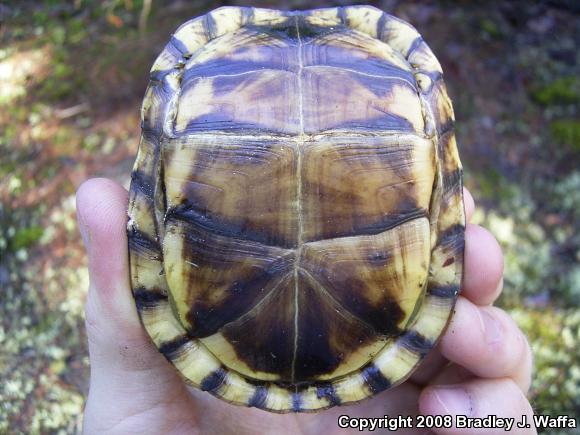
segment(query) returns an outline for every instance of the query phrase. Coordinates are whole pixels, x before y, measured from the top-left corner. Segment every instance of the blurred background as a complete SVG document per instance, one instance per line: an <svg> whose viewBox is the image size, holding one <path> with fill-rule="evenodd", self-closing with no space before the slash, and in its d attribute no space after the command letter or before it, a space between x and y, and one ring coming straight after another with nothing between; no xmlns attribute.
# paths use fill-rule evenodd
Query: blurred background
<svg viewBox="0 0 580 435"><path fill-rule="evenodd" d="M72 433L80 427L83 402L87 392L88 362L84 332L83 307L88 281L85 258L75 220L75 189L87 177L106 176L128 186L130 171L137 148L139 132L139 109L151 64L177 26L189 18L225 4L299 9L350 4L315 0L237 2L132 0L11 1L0 4L0 433ZM474 220L489 228L501 242L505 253L505 291L499 304L509 311L531 339L537 367L530 399L538 413L580 415L580 81L580 4L576 1L405 1L385 0L373 4L412 23L422 33L442 63L456 112L458 141L465 170L465 181L479 205Z"/></svg>

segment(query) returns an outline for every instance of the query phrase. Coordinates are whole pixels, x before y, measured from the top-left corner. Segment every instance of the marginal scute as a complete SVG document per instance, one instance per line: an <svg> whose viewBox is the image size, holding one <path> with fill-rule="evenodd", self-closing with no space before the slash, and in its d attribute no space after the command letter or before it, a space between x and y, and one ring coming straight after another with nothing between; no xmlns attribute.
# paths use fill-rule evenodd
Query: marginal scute
<svg viewBox="0 0 580 435"><path fill-rule="evenodd" d="M299 12L274 11L256 8L223 7L186 23L177 30L154 64L141 111L142 138L131 179L128 232L132 287L137 311L153 342L189 384L229 402L277 412L307 412L359 401L403 382L436 344L447 324L462 283L465 219L462 201L462 171L454 135L454 114L442 77L441 65L413 26L370 6L352 6Z"/></svg>

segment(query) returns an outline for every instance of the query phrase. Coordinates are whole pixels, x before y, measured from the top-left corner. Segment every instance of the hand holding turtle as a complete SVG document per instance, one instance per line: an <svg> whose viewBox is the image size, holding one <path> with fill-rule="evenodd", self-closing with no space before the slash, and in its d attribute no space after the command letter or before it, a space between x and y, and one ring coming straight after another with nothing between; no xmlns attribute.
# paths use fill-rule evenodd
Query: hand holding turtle
<svg viewBox="0 0 580 435"><path fill-rule="evenodd" d="M427 414L432 415L467 415L473 417L484 417L490 414L520 420L524 414L531 423L532 410L525 396L530 384L532 361L530 348L523 334L504 311L490 306L501 292L502 255L495 239L484 229L476 225L467 225L465 257L465 282L450 324L438 347L408 381L399 386L353 406L337 407L315 414L271 414L258 410L232 406L204 393L188 389L175 370L155 348L140 323L131 294L129 280L126 229L127 191L110 180L96 179L82 185L77 195L79 223L89 258L90 285L86 311L91 367L90 389L85 411L84 429L86 433L234 433L238 434L277 433L346 433L337 424L339 416L368 417ZM479 429L435 429L435 433L480 433ZM468 219L473 210L472 196L466 193L465 198ZM536 433L533 428L515 429L513 433Z"/></svg>

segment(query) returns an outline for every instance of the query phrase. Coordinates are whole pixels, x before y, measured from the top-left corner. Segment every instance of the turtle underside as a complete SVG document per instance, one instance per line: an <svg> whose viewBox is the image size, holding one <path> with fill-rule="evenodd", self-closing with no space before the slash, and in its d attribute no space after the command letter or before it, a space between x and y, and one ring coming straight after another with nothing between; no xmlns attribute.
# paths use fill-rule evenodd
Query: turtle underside
<svg viewBox="0 0 580 435"><path fill-rule="evenodd" d="M462 200L462 174L453 132L453 111L444 86L440 65L418 33L409 25L372 7L355 6L298 12L285 12L252 8L221 8L181 25L155 63L142 109L142 137L131 181L128 230L132 289L143 324L158 348L190 384L230 402L276 412L311 411L361 400L404 381L436 342L445 327L459 291L463 266L464 215Z"/></svg>

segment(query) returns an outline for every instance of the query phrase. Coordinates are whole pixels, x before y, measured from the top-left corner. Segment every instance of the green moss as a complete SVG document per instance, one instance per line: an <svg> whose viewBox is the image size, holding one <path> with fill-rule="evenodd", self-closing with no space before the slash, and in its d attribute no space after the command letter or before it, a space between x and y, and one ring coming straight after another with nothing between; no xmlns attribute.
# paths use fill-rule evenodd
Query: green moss
<svg viewBox="0 0 580 435"><path fill-rule="evenodd" d="M510 313L529 338L534 354L535 375L530 393L532 404L538 413L554 415L562 414L575 415L580 406L580 354L575 351L580 343L580 310L574 309L559 311L548 310L514 309Z"/></svg>
<svg viewBox="0 0 580 435"><path fill-rule="evenodd" d="M550 125L550 131L553 138L558 144L571 146L574 151L580 151L580 121L573 119L563 119L554 121Z"/></svg>
<svg viewBox="0 0 580 435"><path fill-rule="evenodd" d="M31 226L33 227L22 228L17 230L12 238L10 242L10 246L12 250L16 251L16 250L28 247L36 243L42 236L44 231L41 227L37 226Z"/></svg>
<svg viewBox="0 0 580 435"><path fill-rule="evenodd" d="M484 34L492 38L498 39L503 36L501 31L496 21L486 18L485 18L480 21L480 27Z"/></svg>
<svg viewBox="0 0 580 435"><path fill-rule="evenodd" d="M580 79L576 77L562 77L551 82L534 90L531 95L534 100L541 105L548 106L556 104L572 104L580 102Z"/></svg>

